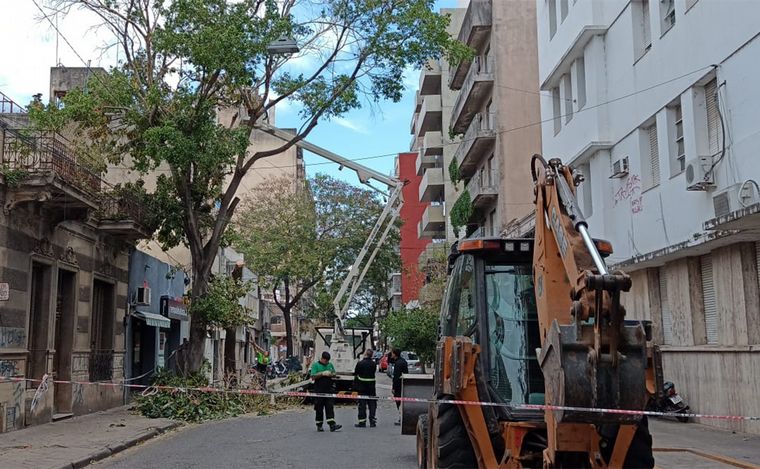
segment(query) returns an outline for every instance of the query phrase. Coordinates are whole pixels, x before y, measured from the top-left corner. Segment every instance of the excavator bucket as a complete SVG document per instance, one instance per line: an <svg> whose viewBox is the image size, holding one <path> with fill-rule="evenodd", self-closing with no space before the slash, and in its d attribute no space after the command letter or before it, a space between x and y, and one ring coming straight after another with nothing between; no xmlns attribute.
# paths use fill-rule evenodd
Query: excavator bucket
<svg viewBox="0 0 760 469"><path fill-rule="evenodd" d="M646 349L647 341L644 327L640 321L626 321L622 324L619 344L617 348L618 358L616 367L608 354L603 353L599 357L594 350L594 325L578 323L561 325L555 320L548 332L540 358L547 389L547 404L588 409L644 410L647 400L646 379L647 358ZM640 415L579 410L558 410L553 412L558 422L581 423L635 423L640 419ZM608 345L603 342L601 351Z"/></svg>

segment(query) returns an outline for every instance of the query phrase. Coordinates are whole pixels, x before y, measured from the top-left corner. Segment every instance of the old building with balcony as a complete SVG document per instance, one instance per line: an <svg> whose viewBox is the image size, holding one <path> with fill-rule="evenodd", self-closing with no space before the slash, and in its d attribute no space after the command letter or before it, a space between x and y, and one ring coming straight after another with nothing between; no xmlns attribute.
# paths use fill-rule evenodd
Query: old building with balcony
<svg viewBox="0 0 760 469"><path fill-rule="evenodd" d="M0 216L0 361L3 377L22 378L26 381L0 383L0 432L121 405L124 397L122 388L58 383L53 380L118 382L124 378L125 328L128 288L129 251L133 243L151 232L145 225L140 202L134 196L104 182L87 155L76 152L62 135L32 129L25 109L0 92L0 195L3 210ZM34 394L43 379L49 388L35 401Z"/></svg>
<svg viewBox="0 0 760 469"><path fill-rule="evenodd" d="M533 195L529 169L530 157L541 148L540 128L535 124L540 121L535 12L535 5L531 2L503 2L488 0L471 0L458 32L458 39L473 49L474 57L451 68L447 82L449 88L458 92L451 110L450 130L461 137L447 168L448 175L463 182L463 190L456 194L456 202L447 199L449 223L460 228L458 236L497 236L513 221L522 217L533 209L532 199Z"/></svg>
<svg viewBox="0 0 760 469"><path fill-rule="evenodd" d="M636 0L628 2L536 0L539 44L539 76L542 92L552 96L542 102L543 155L559 157L582 172L586 179L578 188L579 203L593 235L611 241L615 251L607 263L632 275L633 289L623 295L628 318L652 320L654 341L662 348L664 379L676 382L680 393L696 413L751 415L760 414L758 353L760 349L760 286L757 279L760 268L760 199L757 182L760 178L757 150L760 146L760 94L756 81L760 43L756 18L760 17L760 3L750 1L722 3L703 0ZM701 423L760 434L760 422L704 419Z"/></svg>

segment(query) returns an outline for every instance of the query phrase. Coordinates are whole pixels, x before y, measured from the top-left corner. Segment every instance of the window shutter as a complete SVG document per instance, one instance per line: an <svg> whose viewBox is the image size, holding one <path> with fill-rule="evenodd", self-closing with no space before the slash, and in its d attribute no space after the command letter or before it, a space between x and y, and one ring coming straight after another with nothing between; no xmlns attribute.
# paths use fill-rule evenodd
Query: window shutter
<svg viewBox="0 0 760 469"><path fill-rule="evenodd" d="M654 187L660 183L660 175L659 160L657 128L656 124L649 127L649 147L650 159L650 172L651 176L650 183L650 187Z"/></svg>
<svg viewBox="0 0 760 469"><path fill-rule="evenodd" d="M716 299L713 277L713 272L711 255L705 255L700 258L702 282L702 287L707 343L710 344L718 344L718 321Z"/></svg>
<svg viewBox="0 0 760 469"><path fill-rule="evenodd" d="M756 248L756 254L757 274L759 286L760 284L760 242L755 242Z"/></svg>
<svg viewBox="0 0 760 469"><path fill-rule="evenodd" d="M660 300L664 345L669 345L673 344L673 330L672 317L667 298L667 282L664 268L660 268L658 271L660 296Z"/></svg>
<svg viewBox="0 0 760 469"><path fill-rule="evenodd" d="M710 155L714 155L718 153L719 149L719 143L720 121L716 94L717 90L717 81L714 79L705 85L704 92L705 90L706 112L707 117L708 137L709 149Z"/></svg>

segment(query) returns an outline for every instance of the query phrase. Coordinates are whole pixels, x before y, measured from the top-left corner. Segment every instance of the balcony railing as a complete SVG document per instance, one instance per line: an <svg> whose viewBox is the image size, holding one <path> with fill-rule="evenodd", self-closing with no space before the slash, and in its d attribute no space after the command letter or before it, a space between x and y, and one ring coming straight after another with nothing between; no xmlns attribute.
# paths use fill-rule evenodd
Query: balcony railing
<svg viewBox="0 0 760 469"><path fill-rule="evenodd" d="M453 106L452 119L452 127L455 132L460 133L465 132L473 117L483 105L487 97L490 95L493 88L494 78L492 67L492 58L488 56L478 56L473 62L468 72L461 90Z"/></svg>
<svg viewBox="0 0 760 469"><path fill-rule="evenodd" d="M1 92L0 93L0 114L6 114L27 113L26 108L21 106L16 103L9 97Z"/></svg>
<svg viewBox="0 0 760 469"><path fill-rule="evenodd" d="M492 4L493 0L470 0L468 8L462 23L458 39L465 44L480 53L489 41L492 23ZM471 62L469 61L463 61L455 67L449 77L449 88L456 90L461 89L466 74Z"/></svg>
<svg viewBox="0 0 760 469"><path fill-rule="evenodd" d="M474 208L480 208L490 204L498 198L499 186L498 172L494 170L479 171L468 183L467 188L471 197Z"/></svg>
<svg viewBox="0 0 760 469"><path fill-rule="evenodd" d="M94 350L90 352L89 367L90 381L110 381L113 377L113 366L114 350Z"/></svg>
<svg viewBox="0 0 760 469"><path fill-rule="evenodd" d="M496 138L495 125L495 115L487 113L478 113L474 117L468 128L466 133L455 153L455 157L459 163L460 174L464 177L470 177L474 172L482 158L489 156L494 147Z"/></svg>
<svg viewBox="0 0 760 469"><path fill-rule="evenodd" d="M101 191L101 178L87 167L79 163L69 147L68 143L63 137L56 133L23 129L16 129L2 128L2 144L0 158L0 165L8 169L21 171L34 175L41 175L53 173L66 183L89 194L95 194Z"/></svg>

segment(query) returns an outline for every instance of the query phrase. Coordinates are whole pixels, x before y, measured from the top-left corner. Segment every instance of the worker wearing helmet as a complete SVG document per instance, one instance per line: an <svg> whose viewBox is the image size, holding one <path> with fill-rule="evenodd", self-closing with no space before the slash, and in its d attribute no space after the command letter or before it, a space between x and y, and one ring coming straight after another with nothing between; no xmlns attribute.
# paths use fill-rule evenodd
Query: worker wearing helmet
<svg viewBox="0 0 760 469"><path fill-rule="evenodd" d="M361 396L365 396L376 397L376 380L375 376L376 372L376 366L373 359L373 350L369 349L364 352L362 360L357 363L354 373L355 379L354 388ZM367 407L369 407L369 427L376 427L376 413L377 401L374 399L362 399L360 396L358 406L358 422L354 427L361 428L366 427L367 423Z"/></svg>

